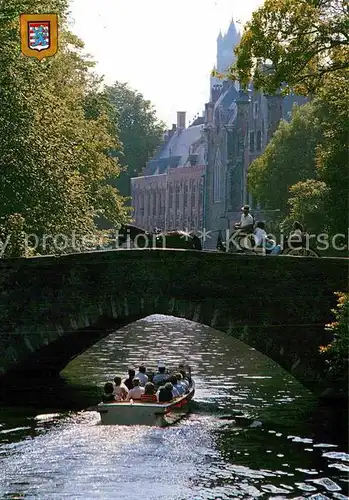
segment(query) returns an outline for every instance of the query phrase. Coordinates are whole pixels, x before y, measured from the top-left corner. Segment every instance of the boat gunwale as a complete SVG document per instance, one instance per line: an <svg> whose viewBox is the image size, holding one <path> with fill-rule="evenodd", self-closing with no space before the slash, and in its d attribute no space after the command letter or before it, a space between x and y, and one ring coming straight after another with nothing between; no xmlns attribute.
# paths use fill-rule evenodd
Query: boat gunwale
<svg viewBox="0 0 349 500"><path fill-rule="evenodd" d="M194 394L195 390L195 383L193 382L189 392L175 399L170 402L160 403L161 402L153 403L143 402L143 403L136 399L132 404L128 401L121 401L109 403L98 403L97 407L97 411L99 411L98 408L106 407L120 407L124 406L131 407L135 407L133 406L144 408L146 407L164 409L177 405L181 402Z"/></svg>

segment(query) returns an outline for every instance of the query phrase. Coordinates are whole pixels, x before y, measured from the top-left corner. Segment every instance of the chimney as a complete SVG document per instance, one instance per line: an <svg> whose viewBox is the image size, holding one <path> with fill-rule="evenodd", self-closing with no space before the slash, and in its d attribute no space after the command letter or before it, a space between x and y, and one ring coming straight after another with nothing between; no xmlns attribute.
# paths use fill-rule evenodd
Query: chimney
<svg viewBox="0 0 349 500"><path fill-rule="evenodd" d="M185 129L186 127L186 112L180 111L178 111L177 114L177 129Z"/></svg>
<svg viewBox="0 0 349 500"><path fill-rule="evenodd" d="M166 142L170 141L170 140L173 136L176 130L176 126L174 123L172 126L172 129L168 129L166 133L165 134L166 138Z"/></svg>

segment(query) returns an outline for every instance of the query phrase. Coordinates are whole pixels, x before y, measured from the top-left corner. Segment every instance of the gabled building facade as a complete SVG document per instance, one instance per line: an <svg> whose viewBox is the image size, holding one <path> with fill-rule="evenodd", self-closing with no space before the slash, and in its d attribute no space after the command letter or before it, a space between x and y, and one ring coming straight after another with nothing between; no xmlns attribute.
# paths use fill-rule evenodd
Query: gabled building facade
<svg viewBox="0 0 349 500"><path fill-rule="evenodd" d="M203 209L205 158L204 121L203 117L196 119L187 129L185 112L177 112L177 123L165 133L164 141L157 153L148 163L143 176L136 177L131 179L132 202L134 223L139 226L149 231L159 228L166 231L181 229L198 232L203 228Z"/></svg>

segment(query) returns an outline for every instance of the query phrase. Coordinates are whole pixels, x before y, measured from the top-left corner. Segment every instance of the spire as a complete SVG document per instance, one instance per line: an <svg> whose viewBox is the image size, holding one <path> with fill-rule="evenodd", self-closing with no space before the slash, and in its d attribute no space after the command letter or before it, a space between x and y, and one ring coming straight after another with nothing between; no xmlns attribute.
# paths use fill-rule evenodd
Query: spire
<svg viewBox="0 0 349 500"><path fill-rule="evenodd" d="M220 42L223 38L221 30L220 30L219 34L217 38L217 42Z"/></svg>
<svg viewBox="0 0 349 500"><path fill-rule="evenodd" d="M238 35L237 28L234 21L234 19L232 16L231 20L227 33L227 37L236 39L236 38Z"/></svg>

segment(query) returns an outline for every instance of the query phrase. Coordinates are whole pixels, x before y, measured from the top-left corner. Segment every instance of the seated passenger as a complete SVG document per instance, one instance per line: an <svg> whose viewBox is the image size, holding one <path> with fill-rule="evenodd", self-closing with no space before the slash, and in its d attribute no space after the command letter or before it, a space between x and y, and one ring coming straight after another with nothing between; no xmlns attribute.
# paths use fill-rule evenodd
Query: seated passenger
<svg viewBox="0 0 349 500"><path fill-rule="evenodd" d="M121 377L117 376L114 379L114 390L113 392L116 397L120 399L118 400L125 400L129 391L126 386L122 383L122 381Z"/></svg>
<svg viewBox="0 0 349 500"><path fill-rule="evenodd" d="M140 367L139 365L139 370L137 374L134 376L140 380L140 386L144 387L149 380L148 381L148 377L146 374L146 367L142 365Z"/></svg>
<svg viewBox="0 0 349 500"><path fill-rule="evenodd" d="M269 238L265 230L265 223L261 221L258 221L256 227L254 231L254 235L255 243L256 247L261 247L271 251L272 254L280 253L281 249L279 245L277 245L275 241Z"/></svg>
<svg viewBox="0 0 349 500"><path fill-rule="evenodd" d="M179 370L179 374L180 372L183 378L183 381L186 386L189 387L191 383L191 371L189 366L189 375L184 368L182 369L181 367Z"/></svg>
<svg viewBox="0 0 349 500"><path fill-rule="evenodd" d="M178 385L177 387L177 375L175 374L176 375L171 375L169 382L172 383L173 389L172 387L172 392L175 399L181 395L181 389Z"/></svg>
<svg viewBox="0 0 349 500"><path fill-rule="evenodd" d="M171 382L167 382L165 385L165 389L169 390L170 392L171 390L172 398L170 399L173 399L177 397L178 397L178 391L174 390L173 384Z"/></svg>
<svg viewBox="0 0 349 500"><path fill-rule="evenodd" d="M123 382L123 384L128 388L126 389L130 390L134 387L133 384L133 380L135 377L135 370L131 369L129 369L128 372L128 378L126 378Z"/></svg>
<svg viewBox="0 0 349 500"><path fill-rule="evenodd" d="M153 382L153 378L155 374L154 373L152 370L148 369L147 368L146 374L148 377L148 382Z"/></svg>
<svg viewBox="0 0 349 500"><path fill-rule="evenodd" d="M166 368L164 364L163 363L159 363L158 368L158 373L154 375L153 379L153 383L156 385L158 385L168 379L168 375L166 373Z"/></svg>
<svg viewBox="0 0 349 500"><path fill-rule="evenodd" d="M155 385L151 382L147 382L145 385L144 392L145 393L141 395L141 402L146 402L155 403L157 402L156 389Z"/></svg>
<svg viewBox="0 0 349 500"><path fill-rule="evenodd" d="M189 385L190 384L185 382L181 373L177 373L176 375L177 381L176 387L180 395L182 395L186 392Z"/></svg>
<svg viewBox="0 0 349 500"><path fill-rule="evenodd" d="M133 384L134 386L129 392L126 399L128 401L132 399L135 400L140 400L142 395L143 393L144 395L145 390L144 388L140 386L140 382L138 378L134 378L133 380Z"/></svg>
<svg viewBox="0 0 349 500"><path fill-rule="evenodd" d="M295 221L292 227L292 230L289 236L288 240L289 244L302 243L305 237L304 229L302 225L297 221Z"/></svg>
<svg viewBox="0 0 349 500"><path fill-rule="evenodd" d="M172 391L171 388L165 386L161 386L159 391L158 398L159 403L166 403L172 401L173 397Z"/></svg>
<svg viewBox="0 0 349 500"><path fill-rule="evenodd" d="M107 382L104 386L104 391L102 397L102 402L105 403L111 403L116 402L116 400L114 394L113 395L114 388L113 384L111 382Z"/></svg>
<svg viewBox="0 0 349 500"><path fill-rule="evenodd" d="M186 372L183 370L179 370L180 375L181 374L182 377L181 384L185 387L186 391L189 387L190 383L186 375Z"/></svg>

